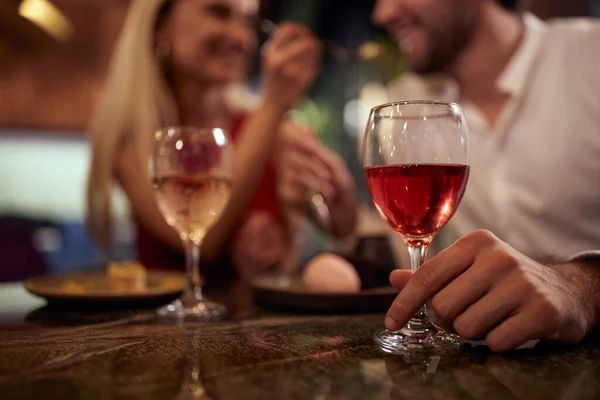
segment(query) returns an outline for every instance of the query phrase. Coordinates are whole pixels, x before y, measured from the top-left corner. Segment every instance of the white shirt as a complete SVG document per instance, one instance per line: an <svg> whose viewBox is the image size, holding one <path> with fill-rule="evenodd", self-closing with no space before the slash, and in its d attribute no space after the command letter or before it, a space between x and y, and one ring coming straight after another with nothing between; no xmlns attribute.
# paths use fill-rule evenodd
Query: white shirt
<svg viewBox="0 0 600 400"><path fill-rule="evenodd" d="M497 88L511 97L493 130L475 106L466 102L462 103L470 132L471 175L462 204L447 227L453 240L477 229L488 229L518 250L532 257L551 256L566 258L583 251L600 248L600 21L580 19L556 20L545 24L529 13L524 16L525 34L521 45L497 81ZM390 101L417 99L460 100L460 91L456 83L446 78L426 79L407 74L389 86Z"/></svg>

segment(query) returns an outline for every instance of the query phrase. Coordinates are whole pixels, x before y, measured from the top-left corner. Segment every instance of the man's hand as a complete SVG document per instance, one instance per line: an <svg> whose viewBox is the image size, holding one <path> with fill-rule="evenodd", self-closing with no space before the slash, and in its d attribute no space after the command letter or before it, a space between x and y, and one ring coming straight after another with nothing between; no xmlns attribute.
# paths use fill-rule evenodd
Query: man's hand
<svg viewBox="0 0 600 400"><path fill-rule="evenodd" d="M515 348L532 339L553 339L566 343L575 343L583 339L597 321L600 301L597 293L600 289L600 270L584 264L543 265L523 255L487 231L477 231L459 240L425 263L413 275L408 271L394 271L390 277L392 285L401 291L387 313L385 324L389 330L397 330L404 326L423 304L432 298L432 307L442 327L468 340L484 339L493 351L501 352Z"/></svg>

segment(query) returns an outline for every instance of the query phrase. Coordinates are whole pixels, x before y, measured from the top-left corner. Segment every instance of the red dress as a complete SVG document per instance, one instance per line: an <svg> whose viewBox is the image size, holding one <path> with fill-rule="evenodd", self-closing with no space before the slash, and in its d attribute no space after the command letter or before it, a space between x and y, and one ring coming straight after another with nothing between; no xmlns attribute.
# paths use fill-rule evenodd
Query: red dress
<svg viewBox="0 0 600 400"><path fill-rule="evenodd" d="M155 236L136 220L137 232L137 247L138 259L146 268L153 269L184 269L185 261L183 254L171 248ZM240 227L253 212L260 211L266 212L272 216L276 221L283 221L283 215L279 204L277 200L276 189L276 170L272 164L268 164L265 169L261 179L254 195L247 207L240 222ZM231 139L236 142L240 135L241 128L246 119L245 116L237 117L233 122L230 132ZM224 261L229 259L228 255L224 255Z"/></svg>

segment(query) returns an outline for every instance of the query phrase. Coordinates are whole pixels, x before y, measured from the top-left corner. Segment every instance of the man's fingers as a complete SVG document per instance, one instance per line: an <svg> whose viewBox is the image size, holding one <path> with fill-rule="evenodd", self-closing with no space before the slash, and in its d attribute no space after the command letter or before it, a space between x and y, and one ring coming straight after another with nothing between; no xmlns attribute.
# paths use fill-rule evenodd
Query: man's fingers
<svg viewBox="0 0 600 400"><path fill-rule="evenodd" d="M443 325L449 329L453 329L452 327L455 319L469 307L483 297L498 280L498 277L493 276L485 262L475 262L474 264L436 294L432 298L431 306L437 318Z"/></svg>
<svg viewBox="0 0 600 400"><path fill-rule="evenodd" d="M423 305L438 291L455 278L466 269L470 266L470 257L463 255L457 259L443 258L433 259L421 266L412 276L398 296L388 311L386 319L386 326L396 328L390 330L395 330L399 329L406 324L419 309ZM438 257L442 256L441 252Z"/></svg>
<svg viewBox="0 0 600 400"><path fill-rule="evenodd" d="M399 329L406 324L419 309L432 297L471 266L480 252L489 246L497 243L497 237L486 231L477 231L460 239L452 245L422 265L414 274L391 306L386 317L389 325Z"/></svg>
<svg viewBox="0 0 600 400"><path fill-rule="evenodd" d="M390 275L390 282L393 287L401 291L406 285L412 276L412 271L408 270L393 270Z"/></svg>
<svg viewBox="0 0 600 400"><path fill-rule="evenodd" d="M486 339L486 343L492 351L498 352L502 352L514 349L533 339L543 339L554 336L560 325L558 318L558 313L543 306L529 306L507 319L497 327L487 334Z"/></svg>
<svg viewBox="0 0 600 400"><path fill-rule="evenodd" d="M469 340L478 340L484 338L489 331L513 313L518 308L522 301L522 295L515 286L510 287L497 287L469 307L453 321L453 329L463 338Z"/></svg>

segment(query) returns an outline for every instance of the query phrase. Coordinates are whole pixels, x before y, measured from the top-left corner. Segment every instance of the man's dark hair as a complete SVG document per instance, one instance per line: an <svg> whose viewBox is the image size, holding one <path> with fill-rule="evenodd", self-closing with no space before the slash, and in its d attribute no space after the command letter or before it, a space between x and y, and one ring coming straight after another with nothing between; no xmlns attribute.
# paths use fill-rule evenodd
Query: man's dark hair
<svg viewBox="0 0 600 400"><path fill-rule="evenodd" d="M522 6L522 1L520 0L499 0L500 4L506 9L510 11L520 11Z"/></svg>

